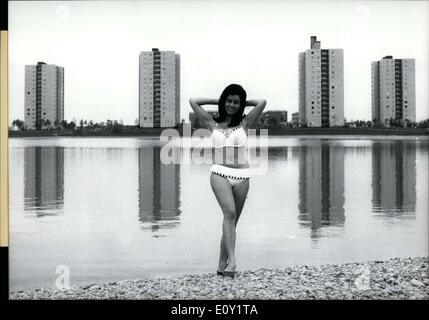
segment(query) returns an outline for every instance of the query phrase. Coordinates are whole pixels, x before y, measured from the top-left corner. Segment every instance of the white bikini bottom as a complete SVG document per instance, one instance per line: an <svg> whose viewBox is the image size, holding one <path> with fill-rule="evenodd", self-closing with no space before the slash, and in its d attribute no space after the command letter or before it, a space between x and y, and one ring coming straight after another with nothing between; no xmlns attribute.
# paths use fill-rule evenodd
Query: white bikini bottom
<svg viewBox="0 0 429 320"><path fill-rule="evenodd" d="M228 167L221 165L216 164L211 167L211 173L214 174L221 176L225 178L230 182L231 186L233 186L245 180L250 178L250 170L247 168L234 168Z"/></svg>

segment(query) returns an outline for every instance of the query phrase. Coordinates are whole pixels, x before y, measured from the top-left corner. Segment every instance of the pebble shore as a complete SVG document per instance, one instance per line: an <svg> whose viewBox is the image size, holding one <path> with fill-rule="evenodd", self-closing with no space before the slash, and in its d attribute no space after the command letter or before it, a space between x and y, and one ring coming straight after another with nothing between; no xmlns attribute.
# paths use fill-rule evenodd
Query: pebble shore
<svg viewBox="0 0 429 320"><path fill-rule="evenodd" d="M288 299L342 299L351 300L382 299L386 300L395 299L408 300L406 299L429 300L429 257L418 257L416 258L398 258L382 261L313 266L294 266L283 269L260 269L253 271L238 271L234 279L216 275L216 272L204 274L186 275L172 278L168 277L153 279L129 280L90 285L83 287L74 287L59 290L55 289L43 288L33 291L19 291L10 293L10 299L151 299L185 300L202 299L237 300L246 299L269 300Z"/></svg>

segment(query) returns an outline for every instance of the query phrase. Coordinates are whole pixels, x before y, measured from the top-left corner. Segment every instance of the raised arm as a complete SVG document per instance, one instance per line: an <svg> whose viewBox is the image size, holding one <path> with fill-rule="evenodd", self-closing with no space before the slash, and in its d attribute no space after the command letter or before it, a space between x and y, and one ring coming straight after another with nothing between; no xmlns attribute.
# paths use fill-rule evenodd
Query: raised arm
<svg viewBox="0 0 429 320"><path fill-rule="evenodd" d="M217 105L218 103L218 99L202 98L190 98L189 102L191 106L194 111L196 116L203 126L204 126L210 129L215 125L215 122L212 115L211 115L200 106L203 105Z"/></svg>
<svg viewBox="0 0 429 320"><path fill-rule="evenodd" d="M266 100L262 99L254 99L250 100L246 100L246 106L255 106L255 108L253 109L246 115L245 120L247 127L249 127L255 123L264 109L266 105Z"/></svg>

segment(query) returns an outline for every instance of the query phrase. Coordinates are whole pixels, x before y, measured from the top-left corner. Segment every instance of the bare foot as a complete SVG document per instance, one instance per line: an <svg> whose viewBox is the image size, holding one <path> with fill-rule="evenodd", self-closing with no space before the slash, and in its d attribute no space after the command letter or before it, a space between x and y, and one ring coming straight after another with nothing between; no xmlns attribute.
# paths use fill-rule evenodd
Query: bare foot
<svg viewBox="0 0 429 320"><path fill-rule="evenodd" d="M222 273L227 265L228 265L228 262L226 261L223 261L219 262L219 263L217 271L217 274L222 274Z"/></svg>
<svg viewBox="0 0 429 320"><path fill-rule="evenodd" d="M234 258L230 260L229 260L227 264L224 268L224 271L235 271L236 267L236 265L235 258Z"/></svg>
<svg viewBox="0 0 429 320"><path fill-rule="evenodd" d="M222 275L227 277L234 278L235 276L236 271L235 270L236 266L235 264L235 260L234 258L234 262L228 263L226 267L225 266L223 273L222 271Z"/></svg>

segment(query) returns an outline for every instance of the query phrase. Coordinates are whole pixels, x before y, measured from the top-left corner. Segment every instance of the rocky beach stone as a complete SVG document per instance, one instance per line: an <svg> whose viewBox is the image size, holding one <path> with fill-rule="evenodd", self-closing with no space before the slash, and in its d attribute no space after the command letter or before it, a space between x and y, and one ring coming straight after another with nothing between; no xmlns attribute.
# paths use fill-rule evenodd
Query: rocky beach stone
<svg viewBox="0 0 429 320"><path fill-rule="evenodd" d="M238 299L338 299L392 299L429 300L429 285L428 276L429 261L428 257L418 257L401 259L397 258L384 261L377 261L362 263L353 263L333 265L305 266L293 266L282 269L262 269L250 271L239 271L234 279L219 276L214 273L189 275L151 279L128 280L94 284L85 286L59 290L50 288L42 288L31 291L19 290L10 294L10 299L167 299L171 300L180 299L219 299L223 300Z"/></svg>

